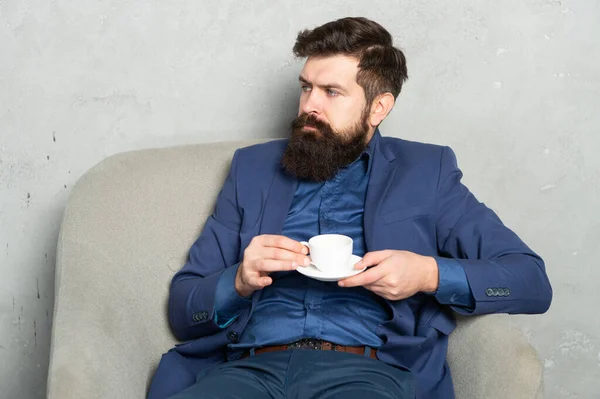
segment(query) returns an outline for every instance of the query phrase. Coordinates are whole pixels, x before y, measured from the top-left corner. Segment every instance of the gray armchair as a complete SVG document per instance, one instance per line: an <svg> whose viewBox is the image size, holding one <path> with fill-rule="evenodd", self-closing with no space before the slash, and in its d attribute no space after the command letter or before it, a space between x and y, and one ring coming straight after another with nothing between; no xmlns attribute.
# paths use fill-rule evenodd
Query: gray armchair
<svg viewBox="0 0 600 399"><path fill-rule="evenodd" d="M137 151L115 155L103 161L86 173L74 187L65 212L59 239L56 269L56 293L47 396L52 399L143 398L153 372L162 354L176 343L167 324L166 307L169 282L173 274L185 263L187 252L210 214L235 148L251 144L247 142L230 142ZM519 329L511 324L509 315L458 318L458 326L450 340L449 358L457 399L539 398L542 394L542 367L536 353Z"/></svg>

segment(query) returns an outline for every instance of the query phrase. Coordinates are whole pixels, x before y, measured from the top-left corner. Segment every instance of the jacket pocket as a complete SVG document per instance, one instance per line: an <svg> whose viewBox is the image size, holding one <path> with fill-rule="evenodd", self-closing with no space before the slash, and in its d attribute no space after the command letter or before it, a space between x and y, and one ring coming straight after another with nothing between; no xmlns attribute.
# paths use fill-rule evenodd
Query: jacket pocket
<svg viewBox="0 0 600 399"><path fill-rule="evenodd" d="M430 206L414 206L407 208L401 209L382 214L382 218L384 225L390 224L422 216L426 216L430 214Z"/></svg>
<svg viewBox="0 0 600 399"><path fill-rule="evenodd" d="M447 315L443 311L439 311L434 314L426 324L431 327L432 327L445 335L449 336L454 330L456 326L455 320Z"/></svg>

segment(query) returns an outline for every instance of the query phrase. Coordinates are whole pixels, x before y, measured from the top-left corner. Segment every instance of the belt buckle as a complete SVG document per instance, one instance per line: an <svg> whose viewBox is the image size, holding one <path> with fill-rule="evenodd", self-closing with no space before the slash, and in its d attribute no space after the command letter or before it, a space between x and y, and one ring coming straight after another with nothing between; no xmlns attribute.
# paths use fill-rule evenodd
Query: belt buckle
<svg viewBox="0 0 600 399"><path fill-rule="evenodd" d="M301 339L301 340L293 342L293 343L287 345L287 349L302 349L321 350L323 341L318 339Z"/></svg>
<svg viewBox="0 0 600 399"><path fill-rule="evenodd" d="M322 348L323 341L321 340L310 340L312 341L311 343L314 350L321 350Z"/></svg>

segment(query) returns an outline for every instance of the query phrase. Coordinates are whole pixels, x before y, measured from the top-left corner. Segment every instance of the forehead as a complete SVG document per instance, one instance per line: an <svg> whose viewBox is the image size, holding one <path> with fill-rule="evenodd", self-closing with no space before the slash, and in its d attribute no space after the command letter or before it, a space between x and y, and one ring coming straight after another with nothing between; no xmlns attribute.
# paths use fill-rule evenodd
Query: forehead
<svg viewBox="0 0 600 399"><path fill-rule="evenodd" d="M342 84L350 88L354 86L360 87L356 82L359 61L355 58L342 55L336 55L328 57L309 57L307 60L301 73L302 77L312 83L318 85L325 85L334 83Z"/></svg>

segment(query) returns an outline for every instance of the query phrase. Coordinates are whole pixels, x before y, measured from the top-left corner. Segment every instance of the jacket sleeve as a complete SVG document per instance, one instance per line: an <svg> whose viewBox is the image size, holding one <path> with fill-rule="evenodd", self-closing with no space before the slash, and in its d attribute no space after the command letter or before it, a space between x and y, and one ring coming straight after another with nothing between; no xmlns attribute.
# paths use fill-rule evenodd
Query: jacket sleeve
<svg viewBox="0 0 600 399"><path fill-rule="evenodd" d="M461 183L462 173L458 167L454 153L446 146L441 153L440 170L436 199L436 233L439 253L443 257L452 258L459 262L464 269L475 302L473 310L454 308L457 312L464 314L515 313L532 314L543 313L549 308L552 297L552 289L547 276L543 260L526 245L515 233L505 226L494 212L476 199L470 191Z"/></svg>
<svg viewBox="0 0 600 399"><path fill-rule="evenodd" d="M239 235L242 219L239 209L237 199L236 176L238 168L239 151L235 151L229 173L218 196L213 214L208 218L202 232L189 251L188 260L181 270L175 274L171 282L168 309L170 326L176 337L181 340L190 340L210 335L222 330L215 322L214 316L216 287L220 277L227 268L235 267L239 263L240 253L240 242Z"/></svg>

